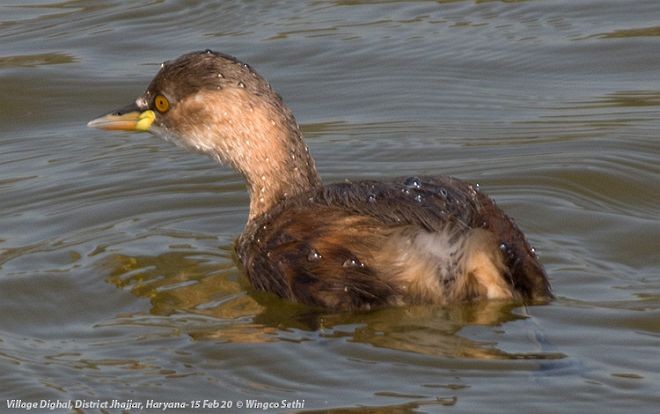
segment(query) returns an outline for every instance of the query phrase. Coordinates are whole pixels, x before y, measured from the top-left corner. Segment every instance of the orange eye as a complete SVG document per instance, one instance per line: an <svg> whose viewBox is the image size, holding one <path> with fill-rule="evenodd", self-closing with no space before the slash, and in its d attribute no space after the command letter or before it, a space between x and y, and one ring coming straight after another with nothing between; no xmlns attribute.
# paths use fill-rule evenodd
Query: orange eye
<svg viewBox="0 0 660 414"><path fill-rule="evenodd" d="M154 104L156 109L160 112L162 113L166 112L169 108L170 105L168 100L165 96L161 95L157 95L154 100Z"/></svg>

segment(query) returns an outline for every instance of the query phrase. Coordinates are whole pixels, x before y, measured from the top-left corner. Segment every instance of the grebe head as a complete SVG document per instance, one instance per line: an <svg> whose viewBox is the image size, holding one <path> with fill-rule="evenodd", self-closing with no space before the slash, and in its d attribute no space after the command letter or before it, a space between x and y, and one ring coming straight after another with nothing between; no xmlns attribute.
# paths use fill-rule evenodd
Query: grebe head
<svg viewBox="0 0 660 414"><path fill-rule="evenodd" d="M228 55L208 50L186 54L172 61L165 62L144 93L126 107L90 121L87 126L108 130L146 131L192 151L204 153L223 163L229 164L246 178L251 198L250 219L262 214L282 199L320 186L320 180L295 118L269 84L248 65Z"/></svg>

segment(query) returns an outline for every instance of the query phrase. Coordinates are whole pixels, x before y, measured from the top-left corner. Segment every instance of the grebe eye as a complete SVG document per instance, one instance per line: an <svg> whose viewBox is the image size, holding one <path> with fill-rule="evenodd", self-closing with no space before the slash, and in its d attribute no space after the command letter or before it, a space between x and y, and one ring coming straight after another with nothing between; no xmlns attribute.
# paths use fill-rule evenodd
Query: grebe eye
<svg viewBox="0 0 660 414"><path fill-rule="evenodd" d="M164 113L168 110L170 105L168 100L165 96L161 95L157 95L154 100L154 103L155 107L159 112Z"/></svg>

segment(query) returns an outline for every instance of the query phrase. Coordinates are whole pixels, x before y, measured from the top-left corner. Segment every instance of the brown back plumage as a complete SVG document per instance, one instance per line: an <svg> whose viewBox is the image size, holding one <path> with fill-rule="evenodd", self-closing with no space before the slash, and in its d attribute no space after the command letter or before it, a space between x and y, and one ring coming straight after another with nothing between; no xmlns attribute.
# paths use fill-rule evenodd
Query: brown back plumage
<svg viewBox="0 0 660 414"><path fill-rule="evenodd" d="M542 268L522 234L505 214L487 197L468 184L454 178L410 177L385 182L369 181L335 184L284 202L277 208L248 226L238 242L237 250L251 284L257 289L271 291L282 297L313 305L349 310L397 304L427 302L440 304L488 297L487 286L482 286L480 277L492 278L487 269L483 275L475 274L469 264L483 259L467 260L485 252L486 267L497 273L496 280L482 280L510 290L510 298L528 301L542 301L551 298L550 288ZM420 236L432 240L426 245L419 243ZM440 235L440 243L433 240L434 235Z"/></svg>

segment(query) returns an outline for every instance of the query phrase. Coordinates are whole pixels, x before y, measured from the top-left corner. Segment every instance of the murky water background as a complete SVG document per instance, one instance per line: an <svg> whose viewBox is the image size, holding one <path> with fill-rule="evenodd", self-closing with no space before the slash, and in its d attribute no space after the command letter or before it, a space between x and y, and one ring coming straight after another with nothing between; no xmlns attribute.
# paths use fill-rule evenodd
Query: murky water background
<svg viewBox="0 0 660 414"><path fill-rule="evenodd" d="M0 8L0 412L7 412L6 399L177 401L205 400L305 400L305 409L339 409L344 413L367 406L393 413L420 412L657 412L660 402L660 80L660 5L656 0L434 1L105 1L40 1L4 1ZM478 184L517 220L537 249L552 280L557 300L550 305L525 309L493 305L391 309L356 315L321 314L267 298L259 302L248 294L232 258L232 243L246 219L248 200L241 180L227 169L147 135L110 134L85 128L88 119L133 100L146 86L162 61L203 47L216 49L247 60L271 81L297 115L325 181L418 174L451 174Z"/></svg>

